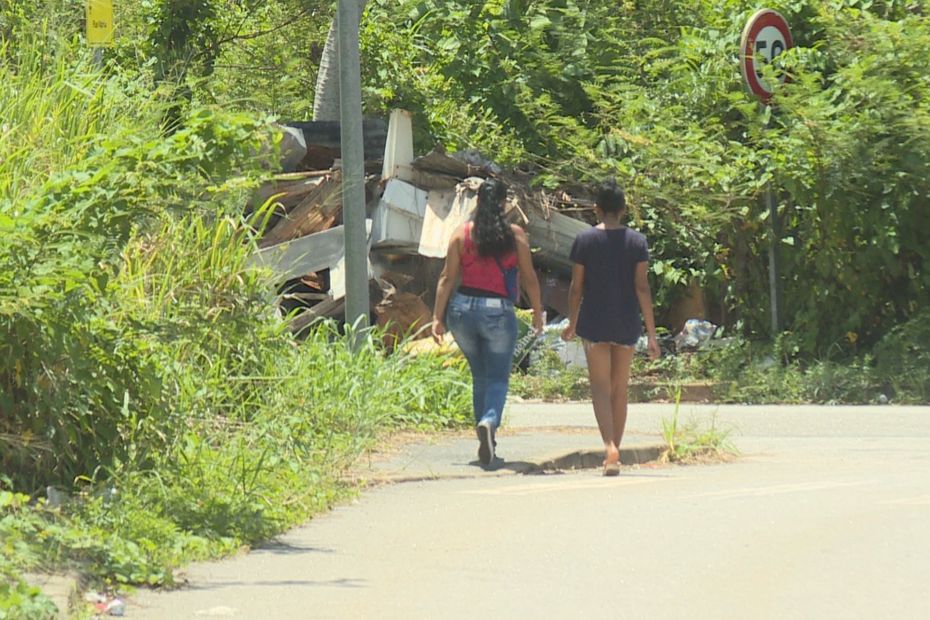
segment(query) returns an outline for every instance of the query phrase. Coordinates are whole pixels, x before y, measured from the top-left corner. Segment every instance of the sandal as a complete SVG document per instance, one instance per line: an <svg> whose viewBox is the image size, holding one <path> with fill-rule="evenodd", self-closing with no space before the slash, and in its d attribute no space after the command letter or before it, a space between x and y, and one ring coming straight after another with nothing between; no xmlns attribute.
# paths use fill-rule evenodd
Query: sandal
<svg viewBox="0 0 930 620"><path fill-rule="evenodd" d="M604 467L603 476L618 476L620 472L620 465L619 461L609 463L605 463Z"/></svg>

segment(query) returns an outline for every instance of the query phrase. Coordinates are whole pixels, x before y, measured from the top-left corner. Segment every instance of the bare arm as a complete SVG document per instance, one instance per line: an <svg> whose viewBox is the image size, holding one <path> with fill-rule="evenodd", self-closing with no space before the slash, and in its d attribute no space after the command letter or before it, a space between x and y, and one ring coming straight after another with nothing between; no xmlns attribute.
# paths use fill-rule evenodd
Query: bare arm
<svg viewBox="0 0 930 620"><path fill-rule="evenodd" d="M584 282L585 270L584 266L578 263L574 263L572 270L572 277L569 292L569 325L563 330L562 337L565 340L570 340L574 338L581 302Z"/></svg>
<svg viewBox="0 0 930 620"><path fill-rule="evenodd" d="M459 276L461 264L460 241L462 237L461 230L451 236L444 267L439 277L436 292L436 298L434 307L432 331L434 339L438 342L446 332L445 315L447 305Z"/></svg>
<svg viewBox="0 0 930 620"><path fill-rule="evenodd" d="M543 328L543 313L539 281L533 266L529 242L526 233L518 226L512 225L515 238L520 282L529 299L533 314L533 327L539 333Z"/></svg>
<svg viewBox="0 0 930 620"><path fill-rule="evenodd" d="M641 311L646 327L648 338L648 348L649 354L652 359L657 359L660 355L660 351L657 342L651 290L648 280L648 262L642 261L636 264L635 273L635 289Z"/></svg>

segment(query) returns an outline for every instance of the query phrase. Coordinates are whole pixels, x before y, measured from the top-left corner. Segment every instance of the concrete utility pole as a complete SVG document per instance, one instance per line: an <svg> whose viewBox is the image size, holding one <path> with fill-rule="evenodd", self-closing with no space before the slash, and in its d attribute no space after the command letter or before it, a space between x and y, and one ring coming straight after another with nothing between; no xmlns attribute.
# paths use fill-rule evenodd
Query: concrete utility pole
<svg viewBox="0 0 930 620"><path fill-rule="evenodd" d="M339 70L343 216L345 234L346 322L354 325L358 320L360 327L367 326L370 306L368 287L368 256L365 217L364 154L360 77L359 38L360 9L359 3L353 0L339 0L337 14Z"/></svg>

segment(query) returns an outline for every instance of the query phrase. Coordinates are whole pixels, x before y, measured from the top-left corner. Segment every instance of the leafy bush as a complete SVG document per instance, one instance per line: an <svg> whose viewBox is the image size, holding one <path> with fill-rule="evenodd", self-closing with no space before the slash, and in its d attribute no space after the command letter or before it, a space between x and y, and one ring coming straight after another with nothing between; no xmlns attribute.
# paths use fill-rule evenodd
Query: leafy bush
<svg viewBox="0 0 930 620"><path fill-rule="evenodd" d="M16 127L0 146L0 176L8 180L0 195L0 227L6 240L0 253L0 433L19 437L0 455L0 463L27 488L53 483L69 485L74 478L128 456L125 451L125 422L131 417L144 417L167 406L150 338L133 336L136 325L121 323L120 298L112 286L123 259L121 254L134 230L199 202L206 212L233 189L221 182L235 170L244 170L270 136L262 121L202 111L191 114L184 129L169 136L159 135L157 105L137 109L125 95L118 75L103 81L82 61L69 61L63 53L42 64L43 52L36 42L36 62L0 65L0 78L12 86L0 100L1 116L14 120Z"/></svg>
<svg viewBox="0 0 930 620"><path fill-rule="evenodd" d="M921 403L930 403L930 311L924 309L909 321L896 327L882 338L875 349L876 363L876 373L884 384L890 387L890 391L900 400Z"/></svg>
<svg viewBox="0 0 930 620"><path fill-rule="evenodd" d="M251 544L301 521L349 491L339 475L383 429L457 426L469 415L470 399L464 368L442 356L385 355L377 330L348 338L332 325L319 325L304 342L296 342L275 309L269 274L250 266L253 227L242 219L242 206L276 141L265 120L195 107L170 134L161 129L162 110L144 88L144 78L95 71L67 40L54 49L22 33L17 44L35 46L35 53L0 66L0 77L15 87L0 92L0 111L18 121L0 142L0 227L8 242L0 246L0 450L0 492L27 491L0 508L0 543L4 546L0 608L22 613L43 603L15 577L23 569L60 570L72 566L111 583L169 583L176 565ZM56 486L71 499L59 508L45 505L41 489Z"/></svg>
<svg viewBox="0 0 930 620"><path fill-rule="evenodd" d="M24 562L35 558L37 552L22 535L22 531L36 526L42 520L28 509L29 496L9 491L9 479L0 473L0 619L11 618L28 618L43 619L56 617L58 611L54 603L42 594L38 588L27 584L18 576Z"/></svg>
<svg viewBox="0 0 930 620"><path fill-rule="evenodd" d="M364 37L367 96L372 110L402 105L419 112L423 147L437 138L452 149L477 146L502 163L534 164L538 183L570 186L614 173L628 189L632 222L650 237L659 307L672 300L694 280L725 310L728 326L740 320L749 337L769 336L767 252L771 236L760 194L771 183L778 189L787 323L807 359L844 357L866 352L884 333L928 303L928 250L919 233L930 225L926 168L930 107L923 58L930 36L930 21L920 3L827 2L797 1L772 3L791 23L797 47L782 58L793 80L777 90L775 108L762 108L746 91L739 71L738 48L741 30L757 4L742 1L664 2L645 11L635 2L524 1L440 2L370 0Z"/></svg>
<svg viewBox="0 0 930 620"><path fill-rule="evenodd" d="M525 399L540 399L548 401L571 400L581 400L589 398L590 392L587 370L581 367L567 366L560 360L555 352L548 350L543 352L526 373L515 373L511 379L511 393Z"/></svg>

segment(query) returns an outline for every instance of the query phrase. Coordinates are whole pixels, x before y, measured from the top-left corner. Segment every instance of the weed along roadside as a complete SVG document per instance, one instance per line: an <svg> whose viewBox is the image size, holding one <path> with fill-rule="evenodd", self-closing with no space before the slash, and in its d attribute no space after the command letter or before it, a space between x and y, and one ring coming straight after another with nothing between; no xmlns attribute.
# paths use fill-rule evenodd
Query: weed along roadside
<svg viewBox="0 0 930 620"><path fill-rule="evenodd" d="M826 360L804 362L793 358L781 342L769 345L734 336L717 347L666 355L653 363L638 355L634 360L630 386L630 402L674 402L678 393L682 402L753 404L920 404L927 401L923 391L928 384L922 372L914 367L915 361L875 364L870 361L843 363ZM586 398L589 388L586 370L582 367L566 363L551 351L541 351L534 366L513 376L512 391L516 397L528 400L572 401ZM927 350L923 347L925 323L916 321L890 334L883 345L889 351L900 351L913 344L918 359L923 359ZM911 369L901 374L903 367Z"/></svg>
<svg viewBox="0 0 930 620"><path fill-rule="evenodd" d="M398 429L435 429L460 427L469 407L459 365L444 365L443 355L418 356L384 355L379 331L367 333L363 346L353 354L346 337L323 327L298 345L276 349L274 367L247 377L253 389L263 389L264 408L252 402L249 410L229 411L239 421L193 420L189 429L150 470L115 469L104 481L88 482L54 508L44 501L33 503L27 496L3 494L3 540L29 553L14 556L7 570L58 571L67 566L79 572L90 591L115 595L131 584L173 586L175 569L188 562L218 556L249 547L302 522L356 492L356 487L342 479L342 471L383 435ZM18 587L23 594L37 594L24 585Z"/></svg>
<svg viewBox="0 0 930 620"><path fill-rule="evenodd" d="M0 262L4 274L18 274L15 286L0 278L0 387L0 618L48 618L57 612L43 590L47 573L80 575L80 587L103 597L90 605L111 603L130 586L175 586L175 569L189 562L235 553L301 523L357 491L341 480L342 471L381 436L399 429L460 428L471 406L463 368L440 351L424 355L386 354L384 330L367 330L354 354L348 346L353 335L324 322L295 340L283 316L270 304L267 272L250 264L256 246L251 223L242 219L242 206L272 163L254 156L265 152L276 131L264 121L204 108L190 109L181 127L167 135L161 130L165 111L157 96L138 100L103 95L126 88L148 93L144 76L128 86L123 75L102 76L75 59L65 38L51 68L42 62L48 40L23 36L18 67L1 64L3 110L17 113L15 149L0 141L0 171L16 183L2 185ZM108 129L98 148L56 141L59 130L91 134L101 126ZM22 208L9 231L6 199Z"/></svg>
<svg viewBox="0 0 930 620"><path fill-rule="evenodd" d="M930 89L924 69L930 22L908 3L782 3L797 40L783 67L796 78L775 89L772 110L762 111L733 78L743 14L722 0L662 4L650 12L610 0L533 3L533 10L513 10L519 3L362 1L365 182L373 329L358 332L344 326L345 235L341 208L341 123L308 119L329 94L306 79L334 66L327 41L333 3L284 1L93 2L114 7L113 47L89 51L83 31L84 2L4 0L0 24L0 521L0 618L52 618L76 600L81 612L116 610L127 588L173 588L179 566L249 549L359 492L345 476L390 436L425 433L423 476L443 464L474 476L469 373L459 355L424 338L436 282L451 231L468 219L478 187L488 178L504 179L512 189L503 216L527 229L549 317L566 316L573 236L595 223L590 183L614 175L630 199L628 225L649 237L649 275L666 340L674 340L691 321L714 321L713 346L634 362L634 400L728 403L927 403L930 399L930 246L926 242L930 124L925 122ZM588 467L587 436L504 429L500 475ZM526 399L587 400L588 378L556 351L542 348L513 377L511 394ZM669 462L724 458L731 448L726 429L698 427L678 418L677 412L654 430L664 435ZM765 249L781 249L786 331L769 328ZM91 610L67 583L52 603L50 576L73 575ZM770 212L758 198L775 179L780 189Z"/></svg>

